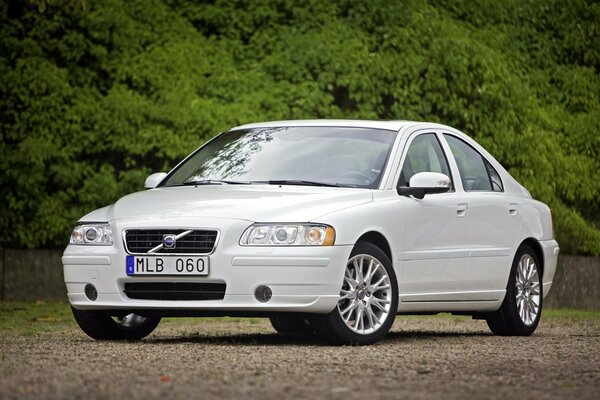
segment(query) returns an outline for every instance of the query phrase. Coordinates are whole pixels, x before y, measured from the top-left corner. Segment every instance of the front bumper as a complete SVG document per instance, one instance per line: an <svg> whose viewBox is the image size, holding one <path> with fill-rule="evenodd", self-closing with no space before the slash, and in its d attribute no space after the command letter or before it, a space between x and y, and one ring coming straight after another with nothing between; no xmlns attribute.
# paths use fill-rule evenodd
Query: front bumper
<svg viewBox="0 0 600 400"><path fill-rule="evenodd" d="M91 246L69 245L63 255L64 276L70 303L77 309L103 309L185 311L198 310L230 312L296 312L327 313L337 305L345 267L353 246L309 247L244 247L237 244L242 226L229 238L224 234L214 252L209 255L209 275L205 277L142 276L127 276L126 271L126 252L122 243L116 243L112 246ZM131 299L124 292L124 285L129 282L210 282L227 284L223 300L151 300ZM254 296L255 289L261 285L270 286L273 294L271 300L265 303L259 302ZM89 300L84 293L84 287L91 283L99 293L95 301ZM120 228L115 226L113 231Z"/></svg>

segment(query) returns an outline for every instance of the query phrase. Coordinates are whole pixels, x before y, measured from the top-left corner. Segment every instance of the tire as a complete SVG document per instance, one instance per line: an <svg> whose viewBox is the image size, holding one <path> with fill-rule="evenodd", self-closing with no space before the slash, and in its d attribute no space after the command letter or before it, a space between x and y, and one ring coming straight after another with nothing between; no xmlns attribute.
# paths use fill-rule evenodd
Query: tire
<svg viewBox="0 0 600 400"><path fill-rule="evenodd" d="M273 327L279 334L284 335L306 335L306 336L314 334L313 329L308 321L305 317L295 316L273 316L275 317L270 317L270 321Z"/></svg>
<svg viewBox="0 0 600 400"><path fill-rule="evenodd" d="M160 321L160 318L154 317L144 317L131 313L120 318L113 318L110 312L105 310L79 310L71 307L74 318L82 330L90 337L97 340L138 340L143 338L150 334L156 328Z"/></svg>
<svg viewBox="0 0 600 400"><path fill-rule="evenodd" d="M398 303L398 287L396 278L391 262L384 252L376 246L367 242L358 242L352 251L345 270L345 275L340 294L340 299L335 309L324 315L314 315L310 321L317 334L332 345L367 345L372 344L380 340L386 335L393 323L396 315ZM362 271L361 275L357 275L357 271ZM367 276L371 271L371 278Z"/></svg>
<svg viewBox="0 0 600 400"><path fill-rule="evenodd" d="M529 336L536 330L542 313L543 300L542 285L542 276L539 261L533 249L528 244L522 244L517 251L512 266L507 286L505 298L500 308L486 319L488 325L493 334L504 336Z"/></svg>

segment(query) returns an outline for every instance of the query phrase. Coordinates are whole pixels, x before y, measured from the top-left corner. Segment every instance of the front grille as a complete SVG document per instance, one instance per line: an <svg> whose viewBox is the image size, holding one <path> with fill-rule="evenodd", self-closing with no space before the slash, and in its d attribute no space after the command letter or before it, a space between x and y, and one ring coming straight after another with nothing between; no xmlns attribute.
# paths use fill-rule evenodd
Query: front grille
<svg viewBox="0 0 600 400"><path fill-rule="evenodd" d="M226 286L226 283L213 283L165 282L140 282L138 283L125 283L124 288L124 292L130 299L159 300L182 300L186 301L195 300L220 300L224 298Z"/></svg>
<svg viewBox="0 0 600 400"><path fill-rule="evenodd" d="M207 254L212 252L217 238L217 230L193 230L192 232L178 239L174 248L160 248L154 254ZM177 235L187 231L183 229L154 229L148 230L134 229L132 230L127 230L125 236L127 251L131 253L146 253L157 246L162 244L164 235L172 234Z"/></svg>

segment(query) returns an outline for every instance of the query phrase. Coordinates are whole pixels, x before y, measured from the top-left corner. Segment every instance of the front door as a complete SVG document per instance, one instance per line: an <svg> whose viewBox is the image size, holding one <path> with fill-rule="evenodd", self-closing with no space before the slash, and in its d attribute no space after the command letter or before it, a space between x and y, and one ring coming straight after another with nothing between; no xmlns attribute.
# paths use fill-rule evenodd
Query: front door
<svg viewBox="0 0 600 400"><path fill-rule="evenodd" d="M402 197L398 200L404 202L405 212L403 242L399 253L401 265L399 284L402 302L438 301L450 301L461 298L456 295L464 289L464 280L467 275L469 256L469 246L467 232L469 212L464 193L457 193L453 184L449 192L440 194L430 194L421 199ZM447 159L440 143L441 136L432 132L416 132L409 140L402 164L402 169L399 182L401 186L409 186L410 178L415 174L421 172L438 172L452 177Z"/></svg>

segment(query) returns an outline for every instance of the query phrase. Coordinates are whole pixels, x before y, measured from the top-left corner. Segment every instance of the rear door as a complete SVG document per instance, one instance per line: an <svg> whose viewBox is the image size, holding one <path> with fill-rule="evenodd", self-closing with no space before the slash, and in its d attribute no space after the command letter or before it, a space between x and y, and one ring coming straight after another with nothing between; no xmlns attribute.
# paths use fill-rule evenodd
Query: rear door
<svg viewBox="0 0 600 400"><path fill-rule="evenodd" d="M454 134L444 133L444 138L459 171L461 183L464 191L464 201L468 206L469 210L468 227L468 240L470 252L469 269L469 275L466 283L467 289L486 290L505 290L507 278L512 262L512 253L522 222L519 198L508 195L504 192L504 185L500 176L493 166L482 154L466 141Z"/></svg>

